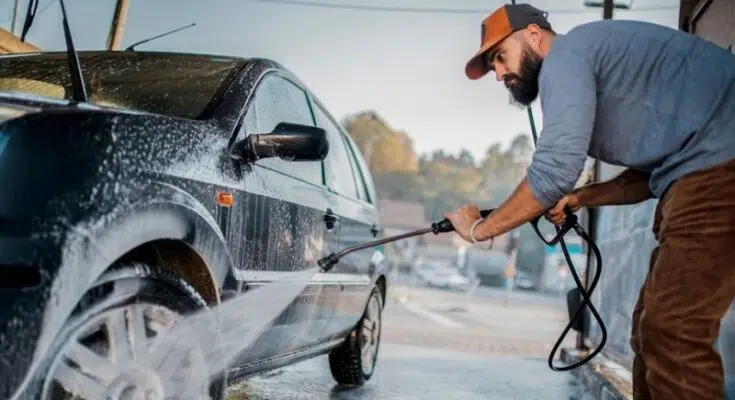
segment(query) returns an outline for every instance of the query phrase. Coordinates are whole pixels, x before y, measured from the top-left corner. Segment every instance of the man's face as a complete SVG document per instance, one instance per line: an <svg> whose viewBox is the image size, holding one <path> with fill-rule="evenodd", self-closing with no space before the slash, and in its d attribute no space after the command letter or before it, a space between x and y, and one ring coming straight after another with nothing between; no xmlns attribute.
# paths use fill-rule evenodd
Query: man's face
<svg viewBox="0 0 735 400"><path fill-rule="evenodd" d="M495 73L498 81L503 81L511 94L511 102L526 106L530 105L536 98L538 94L538 78L543 59L525 40L520 32L516 32L488 52L486 56L486 62Z"/></svg>

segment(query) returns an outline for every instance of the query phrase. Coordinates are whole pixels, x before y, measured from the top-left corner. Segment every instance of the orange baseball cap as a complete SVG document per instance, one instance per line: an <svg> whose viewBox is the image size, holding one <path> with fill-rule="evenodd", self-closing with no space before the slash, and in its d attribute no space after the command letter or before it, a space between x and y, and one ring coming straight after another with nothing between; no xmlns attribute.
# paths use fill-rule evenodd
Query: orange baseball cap
<svg viewBox="0 0 735 400"><path fill-rule="evenodd" d="M516 4L514 5L504 5L497 9L482 21L481 28L481 42L479 50L476 52L466 65L465 71L468 78L474 80L479 79L489 72L489 68L484 58L485 53L514 32L525 28L530 24L535 24L544 29L552 30L551 26L547 19L548 13L538 9L528 4Z"/></svg>

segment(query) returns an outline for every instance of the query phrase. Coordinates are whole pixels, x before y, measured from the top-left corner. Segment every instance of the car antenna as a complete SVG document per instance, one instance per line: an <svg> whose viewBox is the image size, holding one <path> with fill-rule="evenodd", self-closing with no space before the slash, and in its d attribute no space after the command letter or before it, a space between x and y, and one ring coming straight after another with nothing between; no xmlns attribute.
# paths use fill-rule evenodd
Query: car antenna
<svg viewBox="0 0 735 400"><path fill-rule="evenodd" d="M61 7L63 19L62 17L65 38L67 54L70 70L70 76L72 87L72 100L76 102L87 102L87 94L84 82L83 74L80 65L77 53L74 46L63 0L59 0Z"/></svg>
<svg viewBox="0 0 735 400"><path fill-rule="evenodd" d="M77 102L87 102L87 95L84 80L77 53L74 47L66 12L63 0L59 0L63 16L62 21L64 30L67 56L70 70L70 77L72 88L72 101ZM30 0L24 24L21 35L21 42L25 42L25 37L32 25L39 5L39 0Z"/></svg>
<svg viewBox="0 0 735 400"><path fill-rule="evenodd" d="M21 36L20 38L21 42L25 43L25 38L34 20L36 12L38 8L39 2L38 0L30 0L28 6L26 16L22 30Z"/></svg>
<svg viewBox="0 0 735 400"><path fill-rule="evenodd" d="M127 51L134 51L134 47L139 45L156 39L165 36L179 31L196 25L193 23L189 24L189 25L175 29L165 33L146 39L135 43L129 46L124 50Z"/></svg>

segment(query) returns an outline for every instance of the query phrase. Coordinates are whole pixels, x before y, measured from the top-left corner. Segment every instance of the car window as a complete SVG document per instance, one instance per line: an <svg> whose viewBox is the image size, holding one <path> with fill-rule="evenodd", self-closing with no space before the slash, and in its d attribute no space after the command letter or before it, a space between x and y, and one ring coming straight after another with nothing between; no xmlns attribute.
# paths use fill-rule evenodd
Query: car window
<svg viewBox="0 0 735 400"><path fill-rule="evenodd" d="M371 175L367 164L362 156L362 154L356 144L349 135L344 135L352 154L359 168L356 169L356 175L358 178L358 183L361 187L361 192L365 193L364 201L375 205L375 190Z"/></svg>
<svg viewBox="0 0 735 400"><path fill-rule="evenodd" d="M288 122L314 126L314 122L306 93L291 82L277 75L267 75L256 89L254 98L246 113L243 126L245 132L240 134L271 133L280 122ZM256 161L257 165L264 166L317 185L323 185L322 161L306 161L290 162L277 158L266 158Z"/></svg>
<svg viewBox="0 0 735 400"><path fill-rule="evenodd" d="M357 189L350 165L350 159L340 130L336 124L324 111L317 103L314 108L314 113L318 127L325 129L328 135L328 139L330 144L328 154L326 158L326 170L327 184L331 189L340 194L354 199L358 199Z"/></svg>
<svg viewBox="0 0 735 400"><path fill-rule="evenodd" d="M348 155L350 162L353 175L355 181L357 186L357 190L358 198L364 201L368 201L368 197L362 177L360 173L360 170L354 155L347 142L346 134L342 133L341 135L344 141L347 148Z"/></svg>

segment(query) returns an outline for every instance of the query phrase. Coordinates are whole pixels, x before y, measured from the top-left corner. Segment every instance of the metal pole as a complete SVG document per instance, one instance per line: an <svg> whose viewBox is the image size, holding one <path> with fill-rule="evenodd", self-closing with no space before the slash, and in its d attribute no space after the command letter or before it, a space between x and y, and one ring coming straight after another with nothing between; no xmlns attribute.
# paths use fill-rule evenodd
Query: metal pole
<svg viewBox="0 0 735 400"><path fill-rule="evenodd" d="M11 33L15 35L16 34L16 30L18 15L18 11L20 4L20 0L15 0L15 3L13 11L12 18Z"/></svg>
<svg viewBox="0 0 735 400"><path fill-rule="evenodd" d="M107 46L107 50L119 50L122 39L129 4L129 0L117 0L117 1L108 39Z"/></svg>
<svg viewBox="0 0 735 400"><path fill-rule="evenodd" d="M596 224L598 216L598 210L594 209L588 209L587 230L592 238L596 241ZM609 20L613 19L614 0L603 0L603 20ZM576 343L578 349L585 349L586 347L584 341L587 334L588 326L583 326L583 331L578 333ZM590 276L590 271L593 258L588 255L587 262L585 268L585 275L584 280L585 288L589 288ZM595 160L592 167L593 177L591 182L599 182L600 178L600 164L599 160ZM599 266L595 264L595 268L599 268Z"/></svg>
<svg viewBox="0 0 735 400"><path fill-rule="evenodd" d="M613 18L613 14L614 2L613 0L604 0L603 7L603 18L604 20L608 20Z"/></svg>

